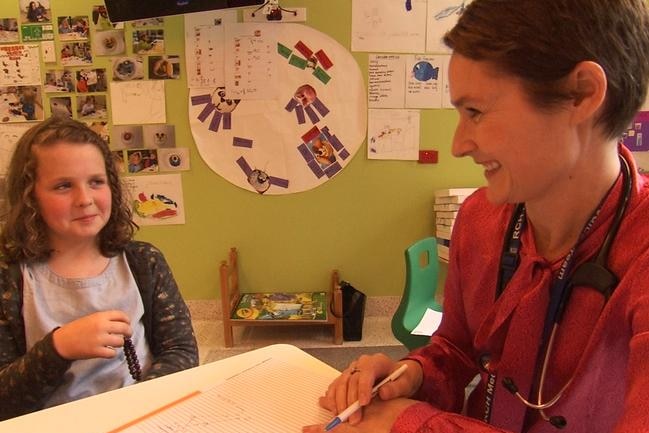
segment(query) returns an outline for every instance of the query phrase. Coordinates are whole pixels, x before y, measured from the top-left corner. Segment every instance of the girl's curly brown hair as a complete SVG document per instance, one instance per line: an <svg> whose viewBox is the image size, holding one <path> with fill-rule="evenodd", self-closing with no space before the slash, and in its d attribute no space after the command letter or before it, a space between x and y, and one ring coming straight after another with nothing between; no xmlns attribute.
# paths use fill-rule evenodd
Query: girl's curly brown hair
<svg viewBox="0 0 649 433"><path fill-rule="evenodd" d="M82 123L71 119L53 116L25 132L18 142L10 163L5 188L5 201L0 219L2 230L0 234L0 253L5 262L25 262L45 260L50 257L51 251L47 234L47 227L41 215L34 193L34 187L36 179L37 159L33 150L35 146L47 147L64 142L70 144L91 144L98 148L103 157L111 196L112 205L110 218L98 235L98 242L101 253L108 257L114 256L121 252L139 227L132 220L132 214L126 199L113 157L106 143L98 134Z"/></svg>

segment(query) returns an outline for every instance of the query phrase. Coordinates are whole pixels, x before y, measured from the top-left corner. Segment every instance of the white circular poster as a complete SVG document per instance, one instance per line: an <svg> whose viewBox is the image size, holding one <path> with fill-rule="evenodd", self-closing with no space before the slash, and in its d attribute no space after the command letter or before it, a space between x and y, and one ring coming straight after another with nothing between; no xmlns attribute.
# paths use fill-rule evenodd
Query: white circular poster
<svg viewBox="0 0 649 433"><path fill-rule="evenodd" d="M189 107L190 127L200 155L210 168L230 182L247 190L266 195L290 194L315 188L338 174L351 160L365 138L367 122L367 106L364 82L359 67L350 53L334 39L312 28L298 24L245 23L225 27L225 82L223 87L190 89Z"/></svg>

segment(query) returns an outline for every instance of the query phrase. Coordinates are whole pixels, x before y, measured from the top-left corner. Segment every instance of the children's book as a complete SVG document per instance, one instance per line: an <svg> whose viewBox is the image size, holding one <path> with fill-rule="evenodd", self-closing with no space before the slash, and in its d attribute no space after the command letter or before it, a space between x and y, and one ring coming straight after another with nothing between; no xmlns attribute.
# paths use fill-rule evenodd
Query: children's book
<svg viewBox="0 0 649 433"><path fill-rule="evenodd" d="M261 320L327 320L327 299L326 292L310 292L308 293L246 293L242 295L232 315L232 319Z"/></svg>

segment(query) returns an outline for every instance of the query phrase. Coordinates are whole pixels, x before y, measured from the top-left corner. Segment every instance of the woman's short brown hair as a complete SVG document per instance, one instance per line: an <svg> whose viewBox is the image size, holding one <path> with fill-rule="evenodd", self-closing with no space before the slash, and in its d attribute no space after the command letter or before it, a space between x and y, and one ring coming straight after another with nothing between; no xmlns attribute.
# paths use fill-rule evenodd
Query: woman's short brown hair
<svg viewBox="0 0 649 433"><path fill-rule="evenodd" d="M580 61L594 61L604 69L607 79L606 99L597 121L609 138L621 137L646 98L649 75L649 15L644 0L474 0L466 9L453 29L444 36L444 43L458 53L474 60L490 62L504 73L522 79L532 102L542 108L552 108L575 97L566 93L562 86L563 80Z"/></svg>
<svg viewBox="0 0 649 433"><path fill-rule="evenodd" d="M82 123L71 119L53 116L25 132L18 142L10 163L6 183L4 210L1 217L2 229L0 236L0 252L2 259L8 262L34 261L46 259L51 255L46 225L40 214L34 192L36 177L37 159L33 150L35 146L51 146L58 143L83 144L91 144L98 148L104 159L108 182L111 192L112 209L109 220L99 234L99 247L102 254L109 257L120 253L133 236L138 226L132 221L132 214L123 192L120 178L111 153L106 143L98 134Z"/></svg>

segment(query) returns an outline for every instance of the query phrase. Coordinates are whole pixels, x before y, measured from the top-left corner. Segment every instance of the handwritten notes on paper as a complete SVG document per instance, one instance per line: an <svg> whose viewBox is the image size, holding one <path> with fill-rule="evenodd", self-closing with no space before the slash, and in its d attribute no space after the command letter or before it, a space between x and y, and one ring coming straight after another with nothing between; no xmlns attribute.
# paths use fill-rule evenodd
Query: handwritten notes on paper
<svg viewBox="0 0 649 433"><path fill-rule="evenodd" d="M124 433L221 433L244 432L299 432L304 425L327 422L331 414L318 406L318 397L323 394L332 379L331 375L314 373L275 358L269 358L250 368L229 378L212 388L152 416L133 426L123 430Z"/></svg>
<svg viewBox="0 0 649 433"><path fill-rule="evenodd" d="M113 124L117 125L130 124L141 124L166 123L165 83L164 80L134 80L136 81L111 82L110 85L112 116Z"/></svg>
<svg viewBox="0 0 649 433"><path fill-rule="evenodd" d="M411 8L407 8L404 1L386 0L353 0L352 5L352 39L351 43L352 51L408 52L424 52L426 39L427 0L413 0L409 2Z"/></svg>
<svg viewBox="0 0 649 433"><path fill-rule="evenodd" d="M403 56L395 54L370 54L368 66L368 108L386 108L403 107L405 99L405 62Z"/></svg>
<svg viewBox="0 0 649 433"><path fill-rule="evenodd" d="M431 55L411 55L407 57L406 70L409 72L407 77L406 88L405 106L409 108L441 108L442 104L443 78L444 74L443 67L443 62L437 56Z"/></svg>
<svg viewBox="0 0 649 433"><path fill-rule="evenodd" d="M39 45L24 45L0 45L0 86L29 85L37 85L41 84L40 56L40 50Z"/></svg>
<svg viewBox="0 0 649 433"><path fill-rule="evenodd" d="M451 108L447 79L446 79L450 55L409 55L387 54L370 54L368 68L368 107L373 108Z"/></svg>
<svg viewBox="0 0 649 433"><path fill-rule="evenodd" d="M188 87L213 87L224 86L224 22L237 22L237 15L235 10L218 10L196 13L184 14L185 30L185 46L188 82Z"/></svg>
<svg viewBox="0 0 649 433"><path fill-rule="evenodd" d="M277 50L277 28L275 24L250 23L234 24L225 23L225 41L226 45L225 56L225 85L229 98L237 99L272 100L277 98L278 85L274 84L278 81L276 61L278 61Z"/></svg>

